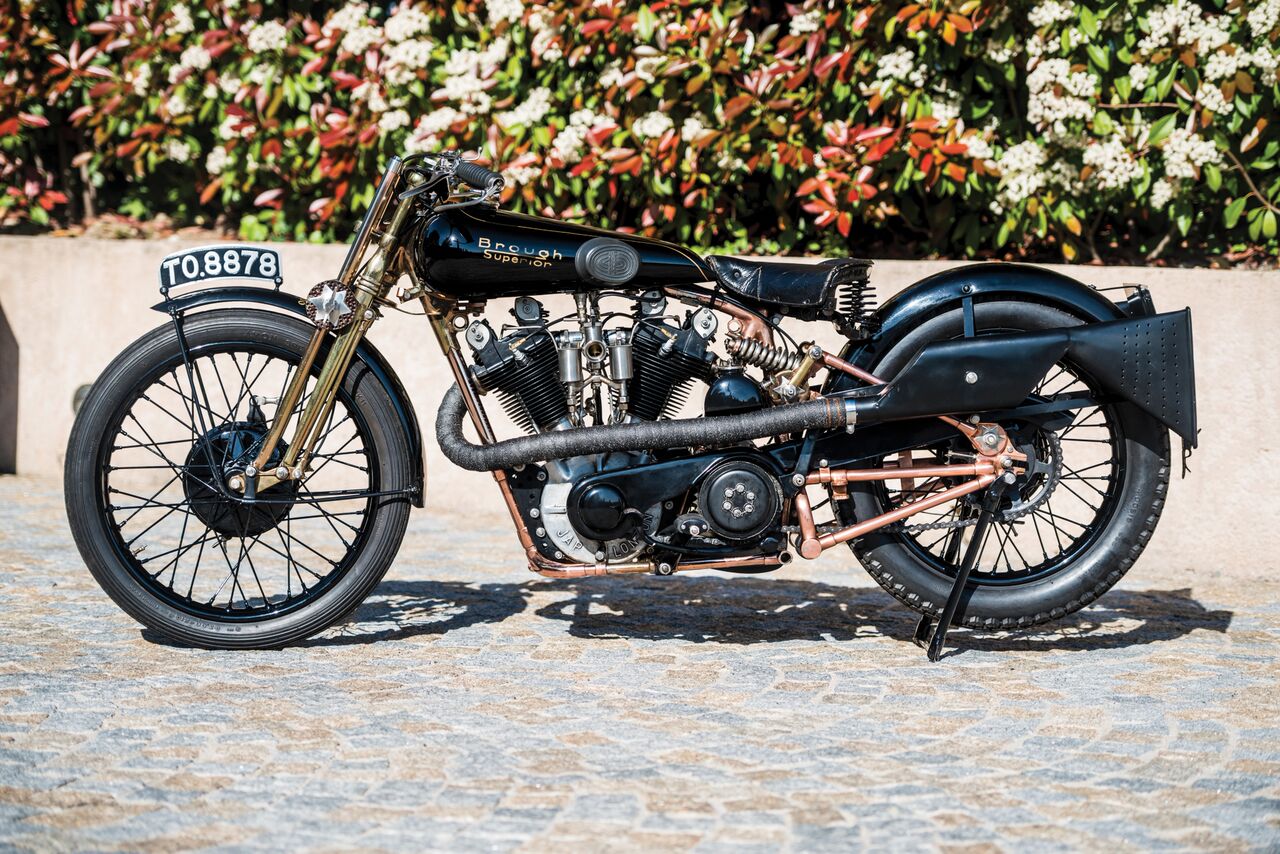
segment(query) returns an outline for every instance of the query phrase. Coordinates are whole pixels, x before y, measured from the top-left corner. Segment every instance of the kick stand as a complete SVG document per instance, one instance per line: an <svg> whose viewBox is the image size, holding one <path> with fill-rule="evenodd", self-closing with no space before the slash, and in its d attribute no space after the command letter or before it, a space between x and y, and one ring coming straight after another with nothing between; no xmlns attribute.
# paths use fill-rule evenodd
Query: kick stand
<svg viewBox="0 0 1280 854"><path fill-rule="evenodd" d="M948 631L957 616L969 577L977 561L988 528L996 512L1008 484L1003 477L988 488L974 530L937 625L930 635L932 624L929 615L922 616L916 628L913 639L919 646L927 648L928 659L934 663L940 659Z"/></svg>

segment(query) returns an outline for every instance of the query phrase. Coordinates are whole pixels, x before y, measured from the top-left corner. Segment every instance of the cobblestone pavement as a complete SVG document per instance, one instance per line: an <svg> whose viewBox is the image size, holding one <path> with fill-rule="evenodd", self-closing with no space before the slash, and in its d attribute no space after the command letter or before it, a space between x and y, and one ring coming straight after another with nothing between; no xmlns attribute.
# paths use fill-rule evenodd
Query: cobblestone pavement
<svg viewBox="0 0 1280 854"><path fill-rule="evenodd" d="M2 477L0 488L0 849L332 848L545 850L946 848L1275 849L1280 845L1280 611L1275 557L1250 567L1179 568L1156 549L1102 603L1041 633L992 636L956 635L961 651L932 666L909 641L913 620L844 556L838 561L764 576L595 579L578 584L533 580L520 566L513 539L497 516L472 521L416 511L402 557L354 623L301 647L276 652L220 653L173 647L141 630L99 591L73 549L54 482Z"/></svg>

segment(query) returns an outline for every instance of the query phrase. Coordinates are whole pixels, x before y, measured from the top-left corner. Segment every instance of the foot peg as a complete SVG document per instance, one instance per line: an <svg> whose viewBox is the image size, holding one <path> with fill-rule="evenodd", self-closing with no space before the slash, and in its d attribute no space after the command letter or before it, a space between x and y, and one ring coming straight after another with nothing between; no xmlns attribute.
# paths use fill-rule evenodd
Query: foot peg
<svg viewBox="0 0 1280 854"><path fill-rule="evenodd" d="M957 618L963 619L961 601L965 594L968 579L978 559L989 526L999 508L1000 501L1008 485L1005 479L1008 475L999 479L987 490L979 516L947 600L939 617L936 628L932 628L932 621L928 615L923 616L917 625L913 637L914 643L927 649L927 657L932 662L937 662L941 657L948 631Z"/></svg>

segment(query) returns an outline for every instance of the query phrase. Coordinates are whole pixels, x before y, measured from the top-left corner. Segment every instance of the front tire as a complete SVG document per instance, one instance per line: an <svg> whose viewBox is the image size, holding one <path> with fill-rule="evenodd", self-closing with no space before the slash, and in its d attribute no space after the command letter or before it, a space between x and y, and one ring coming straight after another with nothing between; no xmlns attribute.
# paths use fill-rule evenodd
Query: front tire
<svg viewBox="0 0 1280 854"><path fill-rule="evenodd" d="M1104 484L1086 478L1074 488L1078 495L1098 500L1098 513L1076 529L1052 513L1052 497L1047 505L1049 517L1042 527L1036 511L1008 523L990 526L997 544L1005 543L999 555L984 541L962 618L955 622L975 628L1000 629L1025 628L1059 618L1088 605L1116 584L1132 566L1149 542L1164 505L1170 470L1169 436L1165 426L1128 403L1096 407L1099 415L1091 434L1111 442L1114 477ZM866 571L888 592L915 611L934 616L940 613L951 589L958 562L968 544L962 537L939 547L923 537L885 528L849 544ZM1077 325L1082 321L1059 310L1037 304L994 301L974 306L976 334L1041 330ZM928 342L961 337L964 333L963 312L956 310L927 321L888 351L873 369L880 376L892 377ZM880 515L897 502L880 483L850 485L850 500L836 505L842 525ZM1045 560L1015 571L1016 559L1001 556L1015 537L1026 535L1025 550L1042 549ZM907 524L932 520L942 524L974 516L972 508L959 511L946 508L907 519ZM1067 532L1059 554L1044 542L1053 523ZM1077 387L1097 390L1086 373L1066 363L1059 366L1075 378ZM1093 416L1078 415L1073 424L1088 423ZM1039 543L1030 538L1030 527L1035 525ZM936 450L938 463L946 461L943 450ZM1088 438L1081 441L1101 443L1103 439ZM1044 443L1052 451L1054 439Z"/></svg>
<svg viewBox="0 0 1280 854"><path fill-rule="evenodd" d="M392 563L407 524L410 504L408 495L327 500L323 491L397 492L412 483L408 446L388 396L364 364L354 361L341 386L334 415L317 447L312 471L299 487L262 493L273 502L255 509L220 497L210 481L256 455L273 407L307 346L313 327L295 317L255 309L218 309L190 316L182 322L195 374L188 376L177 334L171 324L150 331L109 364L84 401L69 439L65 472L65 502L71 529L86 565L107 594L138 622L176 641L205 648L272 648L307 638L340 621L371 592ZM312 373L311 386L327 351L327 342Z"/></svg>

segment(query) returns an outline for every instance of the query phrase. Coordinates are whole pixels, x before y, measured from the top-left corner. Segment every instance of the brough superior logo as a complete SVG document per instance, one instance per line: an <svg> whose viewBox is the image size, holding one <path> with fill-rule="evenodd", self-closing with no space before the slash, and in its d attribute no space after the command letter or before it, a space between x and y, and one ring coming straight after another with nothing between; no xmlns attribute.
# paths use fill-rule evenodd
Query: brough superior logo
<svg viewBox="0 0 1280 854"><path fill-rule="evenodd" d="M552 260L563 260L564 256L557 250L549 251L544 249L538 250L527 248L522 248L515 244L492 240L486 237L480 237L478 243L479 248L483 250L484 258L506 263L517 264L524 264L535 267L549 267Z"/></svg>

